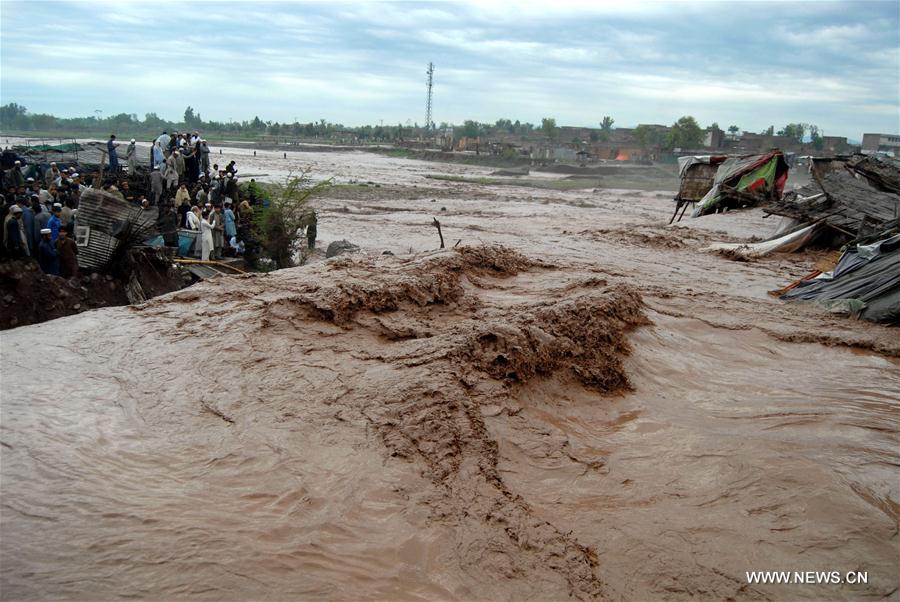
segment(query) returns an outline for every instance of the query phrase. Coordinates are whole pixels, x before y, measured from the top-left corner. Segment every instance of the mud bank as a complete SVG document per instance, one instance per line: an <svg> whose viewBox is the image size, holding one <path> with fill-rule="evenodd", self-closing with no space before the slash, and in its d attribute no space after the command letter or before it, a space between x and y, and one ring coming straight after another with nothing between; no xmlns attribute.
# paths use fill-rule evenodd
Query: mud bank
<svg viewBox="0 0 900 602"><path fill-rule="evenodd" d="M18 599L107 597L235 599L303 597L393 599L604 599L701 596L719 599L838 598L850 595L884 596L896 587L896 407L888 396L900 380L896 364L876 356L799 344L770 352L767 334L736 333L648 310L637 289L491 245L397 257L348 256L275 273L221 278L135 306L95 311L5 333L2 349L2 581L5 595ZM748 586L742 571L806 566L859 567L862 557L873 579L857 590L811 588L800 591ZM35 380L28 371L44 354L33 342L37 333L54 341L56 378ZM813 358L832 367L828 374L797 378ZM739 369L745 354L760 357L751 368Z"/></svg>
<svg viewBox="0 0 900 602"><path fill-rule="evenodd" d="M118 261L111 274L85 273L77 278L67 279L43 273L35 260L19 260L0 263L0 330L44 322L98 308L118 306L181 289L191 284L190 274L178 269L163 255L153 249L132 250Z"/></svg>

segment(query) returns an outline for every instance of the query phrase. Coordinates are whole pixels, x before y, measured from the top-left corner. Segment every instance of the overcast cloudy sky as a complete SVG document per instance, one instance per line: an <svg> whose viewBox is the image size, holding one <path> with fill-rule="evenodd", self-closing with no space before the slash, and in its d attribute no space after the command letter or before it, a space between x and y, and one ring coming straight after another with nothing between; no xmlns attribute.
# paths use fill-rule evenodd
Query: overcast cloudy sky
<svg viewBox="0 0 900 602"><path fill-rule="evenodd" d="M562 125L596 126L603 115L612 115L619 126L672 122L684 113L694 115L704 126L714 121L752 131L796 121L817 123L825 133L859 139L863 132L898 132L900 124L900 2L636 2L438 2L252 2L187 0L176 2L70 2L2 0L1 103L18 102L33 111L67 116L155 112L168 119L180 119L189 104L206 119L326 120L347 124L424 122L426 64L435 62L434 121L493 120L503 117L534 122L551 115Z"/></svg>

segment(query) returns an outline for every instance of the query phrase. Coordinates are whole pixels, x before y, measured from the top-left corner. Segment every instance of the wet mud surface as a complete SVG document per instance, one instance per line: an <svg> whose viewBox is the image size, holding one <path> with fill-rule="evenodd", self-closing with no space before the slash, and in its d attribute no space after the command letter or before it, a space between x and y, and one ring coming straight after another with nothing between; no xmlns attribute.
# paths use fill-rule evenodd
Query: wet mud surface
<svg viewBox="0 0 900 602"><path fill-rule="evenodd" d="M711 242L763 236L777 226L757 211L718 215L666 227L671 206L665 193L608 190L565 192L447 183L420 196L410 191L433 169L363 153L295 154L319 170L382 183L370 197L336 191L319 201L321 245L346 237L365 251L275 273L220 278L128 308L108 308L2 333L0 396L0 580L4 599L536 599L709 599L764 600L881 599L897 594L899 484L900 372L897 331L774 300L765 293L809 271L815 255L772 256L745 264L700 251ZM856 586L749 585L746 570L865 570L870 583ZM438 250L432 215L441 219L451 249Z"/></svg>

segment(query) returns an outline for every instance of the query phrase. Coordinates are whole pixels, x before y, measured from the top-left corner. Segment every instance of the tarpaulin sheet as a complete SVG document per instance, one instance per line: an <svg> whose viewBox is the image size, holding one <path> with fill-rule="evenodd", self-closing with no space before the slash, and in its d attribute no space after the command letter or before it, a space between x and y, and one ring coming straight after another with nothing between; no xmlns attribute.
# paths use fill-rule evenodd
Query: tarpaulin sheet
<svg viewBox="0 0 900 602"><path fill-rule="evenodd" d="M860 317L879 321L896 322L900 317L900 235L870 245L850 250L844 253L832 273L801 283L795 288L783 295L781 299L814 301L833 307L836 302L860 301L865 305L856 307Z"/></svg>
<svg viewBox="0 0 900 602"><path fill-rule="evenodd" d="M83 149L78 143L65 143L67 144L53 145L45 144L25 146L17 146L12 148L19 152L26 152L33 151L42 152L53 151L65 153L75 152Z"/></svg>
<svg viewBox="0 0 900 602"><path fill-rule="evenodd" d="M692 217L698 217L707 213L716 207L721 200L720 189L722 185L743 175L735 187L739 190L744 190L758 180L763 179L769 189L774 186L778 170L779 162L784 160L782 154L773 152L768 154L726 159L720 166L716 174L713 186L698 204L697 208L692 213Z"/></svg>

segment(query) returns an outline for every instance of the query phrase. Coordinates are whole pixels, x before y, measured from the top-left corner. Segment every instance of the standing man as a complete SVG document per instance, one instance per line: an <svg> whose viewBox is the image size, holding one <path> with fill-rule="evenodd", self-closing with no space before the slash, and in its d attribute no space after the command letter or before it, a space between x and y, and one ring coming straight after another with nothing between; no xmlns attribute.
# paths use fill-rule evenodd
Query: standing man
<svg viewBox="0 0 900 602"><path fill-rule="evenodd" d="M315 210L312 210L307 227L307 235L308 249L312 250L315 249L315 245L317 236L317 214Z"/></svg>
<svg viewBox="0 0 900 602"><path fill-rule="evenodd" d="M44 175L45 183L48 188L53 185L57 183L61 179L61 174L55 162L50 162L50 168Z"/></svg>
<svg viewBox="0 0 900 602"><path fill-rule="evenodd" d="M157 227L162 235L166 247L178 247L179 243L177 230L179 217L173 206L169 203L159 214L157 221Z"/></svg>
<svg viewBox="0 0 900 602"><path fill-rule="evenodd" d="M136 157L136 141L132 137L126 151L127 170L127 174L131 176L135 174L137 158Z"/></svg>
<svg viewBox="0 0 900 602"><path fill-rule="evenodd" d="M59 203L54 203L52 210L52 215L48 222L48 228L51 232L51 241L55 243L58 238L59 230L62 225L62 217L61 219L62 205Z"/></svg>
<svg viewBox="0 0 900 602"><path fill-rule="evenodd" d="M9 175L11 184L17 189L25 186L25 179L23 174L21 170L21 161L17 160L14 163L14 167L10 171Z"/></svg>
<svg viewBox="0 0 900 602"><path fill-rule="evenodd" d="M176 160L177 151L175 151L166 158L166 189L170 191L177 187L179 180L179 174L177 171L177 158Z"/></svg>
<svg viewBox="0 0 900 602"><path fill-rule="evenodd" d="M222 259L222 254L225 241L224 232L225 228L221 205L217 204L210 215L209 220L212 225L213 243L213 259Z"/></svg>
<svg viewBox="0 0 900 602"><path fill-rule="evenodd" d="M4 242L7 252L7 256L13 259L28 256L28 247L23 225L21 220L22 210L18 205L13 205L4 221Z"/></svg>
<svg viewBox="0 0 900 602"><path fill-rule="evenodd" d="M115 141L117 137L112 133L107 143L107 149L109 157L109 166L110 172L114 175L118 175L119 166L117 152L118 145Z"/></svg>
<svg viewBox="0 0 900 602"><path fill-rule="evenodd" d="M209 163L209 158L210 150L206 140L201 138L200 143L200 152L201 164L200 168L202 173L207 174L209 173L210 164Z"/></svg>
<svg viewBox="0 0 900 602"><path fill-rule="evenodd" d="M154 206L159 206L160 199L163 192L163 178L158 165L153 167L150 177L151 189L151 194Z"/></svg>
<svg viewBox="0 0 900 602"><path fill-rule="evenodd" d="M78 250L76 242L72 239L68 237L68 227L61 226L56 246L59 262L59 272L62 277L67 278L78 277L78 267L77 258Z"/></svg>
<svg viewBox="0 0 900 602"><path fill-rule="evenodd" d="M34 212L31 206L29 195L20 195L17 199L17 205L22 211L20 219L24 229L27 246L29 251L29 255L35 256L37 246L33 238L33 232L35 219Z"/></svg>
<svg viewBox="0 0 900 602"><path fill-rule="evenodd" d="M159 145L160 151L166 158L168 155L168 151L169 145L171 138L167 133L167 131L163 131L161 135L156 139L156 143Z"/></svg>
<svg viewBox="0 0 900 602"><path fill-rule="evenodd" d="M49 275L59 276L59 258L56 246L51 240L51 229L41 229L42 239L38 249L37 259L43 272Z"/></svg>

